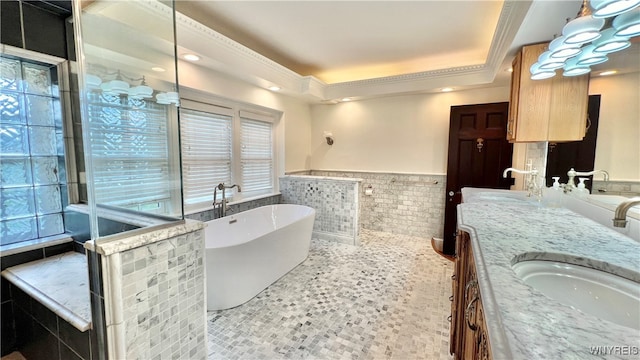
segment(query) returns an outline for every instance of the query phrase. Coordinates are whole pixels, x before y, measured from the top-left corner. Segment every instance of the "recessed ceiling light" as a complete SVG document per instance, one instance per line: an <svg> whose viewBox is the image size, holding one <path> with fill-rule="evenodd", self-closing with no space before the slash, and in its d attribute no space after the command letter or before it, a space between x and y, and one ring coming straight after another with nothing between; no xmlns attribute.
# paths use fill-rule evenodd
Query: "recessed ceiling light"
<svg viewBox="0 0 640 360"><path fill-rule="evenodd" d="M164 68L160 67L153 67L151 68L153 71L160 72L165 72L166 70Z"/></svg>
<svg viewBox="0 0 640 360"><path fill-rule="evenodd" d="M196 61L200 60L200 57L194 54L184 54L183 57L185 60L192 61Z"/></svg>
<svg viewBox="0 0 640 360"><path fill-rule="evenodd" d="M282 89L278 86L270 86L268 89L272 91L278 91Z"/></svg>
<svg viewBox="0 0 640 360"><path fill-rule="evenodd" d="M601 76L604 76L616 74L618 72L615 70L611 70L609 71L604 71L598 74Z"/></svg>
<svg viewBox="0 0 640 360"><path fill-rule="evenodd" d="M345 97L346 98L342 98L341 101L343 102L347 102L352 100L351 98Z"/></svg>
<svg viewBox="0 0 640 360"><path fill-rule="evenodd" d="M513 68L511 67L506 70L506 71L510 73L514 72L513 71Z"/></svg>
<svg viewBox="0 0 640 360"><path fill-rule="evenodd" d="M444 87L446 88L442 88L441 91L444 92L450 92L454 90L455 89L448 87Z"/></svg>

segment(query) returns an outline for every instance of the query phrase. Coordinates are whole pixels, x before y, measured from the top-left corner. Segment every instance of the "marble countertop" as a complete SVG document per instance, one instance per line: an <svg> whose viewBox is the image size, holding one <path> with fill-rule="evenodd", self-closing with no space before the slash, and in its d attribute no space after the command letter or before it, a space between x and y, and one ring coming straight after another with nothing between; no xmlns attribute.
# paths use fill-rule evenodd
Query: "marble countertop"
<svg viewBox="0 0 640 360"><path fill-rule="evenodd" d="M563 208L547 208L526 197L523 192L466 188L462 190L463 202L458 207L458 225L461 230L469 232L477 268L477 276L484 309L486 314L489 338L494 359L554 359L637 358L640 345L640 331L619 325L582 312L548 297L523 282L512 269L512 264L525 260L541 259L567 262L596 268L640 282L640 243L620 234L574 212ZM591 347L600 347L615 346L623 347L619 354L607 355L593 355ZM623 355L624 349L631 351L630 355Z"/></svg>
<svg viewBox="0 0 640 360"><path fill-rule="evenodd" d="M8 268L2 272L2 276L29 295L37 300L52 311L81 331L85 331L90 328L92 319L91 315L90 296L87 262L86 256L76 252L69 252Z"/></svg>
<svg viewBox="0 0 640 360"><path fill-rule="evenodd" d="M153 227L137 229L100 238L97 241L91 240L85 242L85 248L91 251L95 251L106 256L136 248L173 237L202 229L207 225L202 222L189 219L182 221L178 221Z"/></svg>

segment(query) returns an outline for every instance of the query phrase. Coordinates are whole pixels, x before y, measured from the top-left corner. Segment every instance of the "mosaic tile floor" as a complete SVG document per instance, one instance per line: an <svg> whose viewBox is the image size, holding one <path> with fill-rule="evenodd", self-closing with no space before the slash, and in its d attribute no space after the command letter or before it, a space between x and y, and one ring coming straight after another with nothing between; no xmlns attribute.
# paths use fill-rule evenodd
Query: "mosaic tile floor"
<svg viewBox="0 0 640 360"><path fill-rule="evenodd" d="M309 256L307 260L247 303L233 309L208 312L208 330L209 360L220 359L451 359L448 352L450 302L452 263L437 255L427 239L363 230L360 235L361 243L360 247L313 239Z"/></svg>

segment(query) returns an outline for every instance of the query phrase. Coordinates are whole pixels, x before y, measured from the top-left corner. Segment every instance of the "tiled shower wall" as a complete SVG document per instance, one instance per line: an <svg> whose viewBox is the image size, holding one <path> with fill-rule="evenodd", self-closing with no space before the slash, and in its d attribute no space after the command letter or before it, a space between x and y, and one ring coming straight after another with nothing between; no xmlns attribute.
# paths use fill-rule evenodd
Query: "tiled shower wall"
<svg viewBox="0 0 640 360"><path fill-rule="evenodd" d="M429 175L357 172L329 171L312 170L311 174L315 176L323 176L357 178L362 179L359 195L361 204L360 221L360 226L365 229L429 238L433 236L442 237L444 222L445 190L446 175ZM372 191L372 195L365 195L365 190L370 186Z"/></svg>
<svg viewBox="0 0 640 360"><path fill-rule="evenodd" d="M315 237L355 245L359 244L358 238L360 205L359 200L359 179L334 178L300 175L290 175L279 178L281 197L282 203L304 205L314 208L316 213L313 231Z"/></svg>

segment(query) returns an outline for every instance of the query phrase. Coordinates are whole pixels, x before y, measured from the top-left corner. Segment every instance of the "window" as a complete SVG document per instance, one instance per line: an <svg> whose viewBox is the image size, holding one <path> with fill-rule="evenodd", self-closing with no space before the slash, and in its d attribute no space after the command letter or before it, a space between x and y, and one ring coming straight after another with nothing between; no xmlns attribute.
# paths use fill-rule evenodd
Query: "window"
<svg viewBox="0 0 640 360"><path fill-rule="evenodd" d="M228 185L239 184L242 191L237 193L236 189L226 190L227 199L237 200L275 192L274 147L274 116L255 111L250 111L211 105L193 101L183 100L180 115L181 124L182 158L185 212L192 212L212 207L214 189L220 182Z"/></svg>
<svg viewBox="0 0 640 360"><path fill-rule="evenodd" d="M88 114L91 132L91 165L93 169L95 199L97 203L115 206L133 210L167 215L171 214L171 180L170 169L168 115L167 107L154 102L125 96L111 95L101 92L90 92L88 96Z"/></svg>
<svg viewBox="0 0 640 360"><path fill-rule="evenodd" d="M268 119L257 114L241 111L240 114L240 140L241 154L240 159L242 191L246 197L272 192L273 188L274 171L273 160L273 147L272 124Z"/></svg>
<svg viewBox="0 0 640 360"><path fill-rule="evenodd" d="M57 71L55 66L38 63L24 59L2 56L0 62L0 165L1 171L0 194L1 200L0 211L0 246L33 239L56 235L64 232L64 227L62 214L63 202L67 197L65 189L66 177L60 96L56 83Z"/></svg>

